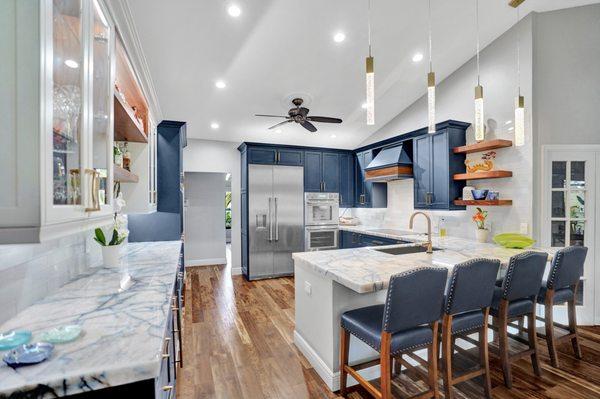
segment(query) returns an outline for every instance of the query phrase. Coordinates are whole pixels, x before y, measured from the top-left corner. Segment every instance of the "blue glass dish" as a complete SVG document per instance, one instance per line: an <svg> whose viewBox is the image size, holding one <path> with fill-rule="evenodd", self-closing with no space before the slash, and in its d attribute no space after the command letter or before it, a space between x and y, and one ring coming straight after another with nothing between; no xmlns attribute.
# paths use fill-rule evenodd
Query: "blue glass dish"
<svg viewBox="0 0 600 399"><path fill-rule="evenodd" d="M14 330L3 333L0 333L0 350L7 350L15 348L30 341L31 337L31 331L25 330Z"/></svg>
<svg viewBox="0 0 600 399"><path fill-rule="evenodd" d="M56 327L41 334L41 339L43 342L47 342L55 344L58 344L70 342L78 338L82 331L81 327L78 325L66 325L62 326Z"/></svg>
<svg viewBox="0 0 600 399"><path fill-rule="evenodd" d="M474 189L472 190L471 190L473 197L476 200L485 200L489 190L487 189Z"/></svg>
<svg viewBox="0 0 600 399"><path fill-rule="evenodd" d="M53 351L54 347L51 343L39 342L37 343L22 345L10 351L4 356L3 361L9 366L14 368L24 366L36 364L44 361L50 357Z"/></svg>

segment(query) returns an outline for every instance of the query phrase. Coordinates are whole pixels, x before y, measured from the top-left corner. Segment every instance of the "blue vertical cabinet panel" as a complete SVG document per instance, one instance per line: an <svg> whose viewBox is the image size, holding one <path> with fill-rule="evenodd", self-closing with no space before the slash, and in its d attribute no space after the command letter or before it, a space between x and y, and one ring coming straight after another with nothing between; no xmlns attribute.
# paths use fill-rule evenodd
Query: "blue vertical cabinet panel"
<svg viewBox="0 0 600 399"><path fill-rule="evenodd" d="M340 187L340 167L339 156L338 152L334 153L322 152L322 178L323 184L322 188L324 192L335 192L339 193Z"/></svg>
<svg viewBox="0 0 600 399"><path fill-rule="evenodd" d="M304 172L304 192L321 192L322 188L322 153L314 151L305 151L304 155L305 159Z"/></svg>
<svg viewBox="0 0 600 399"><path fill-rule="evenodd" d="M340 181L340 185L339 189L340 199L339 197L341 207L353 207L354 205L354 158L351 153L341 153L339 156L340 167L339 165Z"/></svg>
<svg viewBox="0 0 600 399"><path fill-rule="evenodd" d="M366 181L365 169L373 159L375 154L373 150L369 149L370 150L361 151L356 153L355 164L355 201L354 206L364 208L383 208L387 207L387 183L374 183L370 181Z"/></svg>
<svg viewBox="0 0 600 399"><path fill-rule="evenodd" d="M355 197L354 201L356 207L364 207L365 204L364 199L365 190L364 189L364 168L368 165L365 165L364 156L364 152L360 152L355 154Z"/></svg>
<svg viewBox="0 0 600 399"><path fill-rule="evenodd" d="M417 209L426 209L428 206L428 197L431 187L431 181L430 177L431 173L431 137L427 136L422 136L424 137L415 138L413 142L413 163L414 185L414 207Z"/></svg>

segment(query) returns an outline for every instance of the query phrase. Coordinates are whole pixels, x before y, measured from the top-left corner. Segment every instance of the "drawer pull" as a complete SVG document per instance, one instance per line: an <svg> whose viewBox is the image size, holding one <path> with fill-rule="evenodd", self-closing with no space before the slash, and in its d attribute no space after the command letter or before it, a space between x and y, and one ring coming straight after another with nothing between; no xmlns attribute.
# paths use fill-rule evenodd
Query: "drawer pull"
<svg viewBox="0 0 600 399"><path fill-rule="evenodd" d="M163 360L164 359L166 359L170 358L170 354L168 353L166 353L162 355Z"/></svg>
<svg viewBox="0 0 600 399"><path fill-rule="evenodd" d="M173 386L169 385L165 385L167 386L163 386L162 389L164 391L171 391L173 388Z"/></svg>

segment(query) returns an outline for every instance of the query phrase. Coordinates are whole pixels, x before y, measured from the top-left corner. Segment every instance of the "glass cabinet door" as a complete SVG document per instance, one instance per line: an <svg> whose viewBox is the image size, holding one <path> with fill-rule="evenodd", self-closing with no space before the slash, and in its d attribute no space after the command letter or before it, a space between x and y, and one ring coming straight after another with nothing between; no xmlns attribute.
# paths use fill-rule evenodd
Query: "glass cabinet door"
<svg viewBox="0 0 600 399"><path fill-rule="evenodd" d="M82 4L80 0L53 0L52 7L52 41L53 49L52 88L52 163L52 196L54 205L81 205L82 201L82 121L82 108L84 72L84 57L82 11Z"/></svg>
<svg viewBox="0 0 600 399"><path fill-rule="evenodd" d="M113 153L112 126L112 108L113 100L112 89L113 85L112 60L111 54L112 52L113 32L106 15L97 0L93 0L93 13L91 42L92 58L91 66L92 99L92 164L93 174L91 182L92 186L91 190L92 196L90 203L93 210L99 210L104 205L110 204L112 191L110 176L112 172Z"/></svg>

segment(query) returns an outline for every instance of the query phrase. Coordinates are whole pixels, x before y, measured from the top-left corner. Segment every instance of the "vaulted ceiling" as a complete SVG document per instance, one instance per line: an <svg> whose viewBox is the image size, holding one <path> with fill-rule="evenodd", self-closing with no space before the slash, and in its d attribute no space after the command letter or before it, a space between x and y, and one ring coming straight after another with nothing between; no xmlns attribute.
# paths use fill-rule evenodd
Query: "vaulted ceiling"
<svg viewBox="0 0 600 399"><path fill-rule="evenodd" d="M233 0L127 0L132 12L163 115L168 119L188 122L188 137L236 142L247 141L353 148L425 93L427 68L427 0L372 0L372 44L376 75L376 125L367 127L361 105L365 100L364 64L367 53L367 0ZM475 0L432 0L433 64L439 82L475 54ZM288 124L278 132L266 128L281 120L253 117L255 113L285 115L291 106L289 102L296 95L304 97L311 114L340 117L345 121L341 125L318 124L318 133L311 133L296 124ZM516 20L515 10L507 5L508 0L480 0L480 33L482 48L506 31ZM521 16L533 11L544 11L598 2L589 0L527 0L521 7ZM234 2L243 11L239 17L233 19L226 10ZM347 38L339 44L333 41L336 32L344 32ZM421 62L412 62L413 55L419 52L425 56ZM220 79L226 82L227 88L217 89L214 83ZM218 129L211 129L212 122L220 124Z"/></svg>

